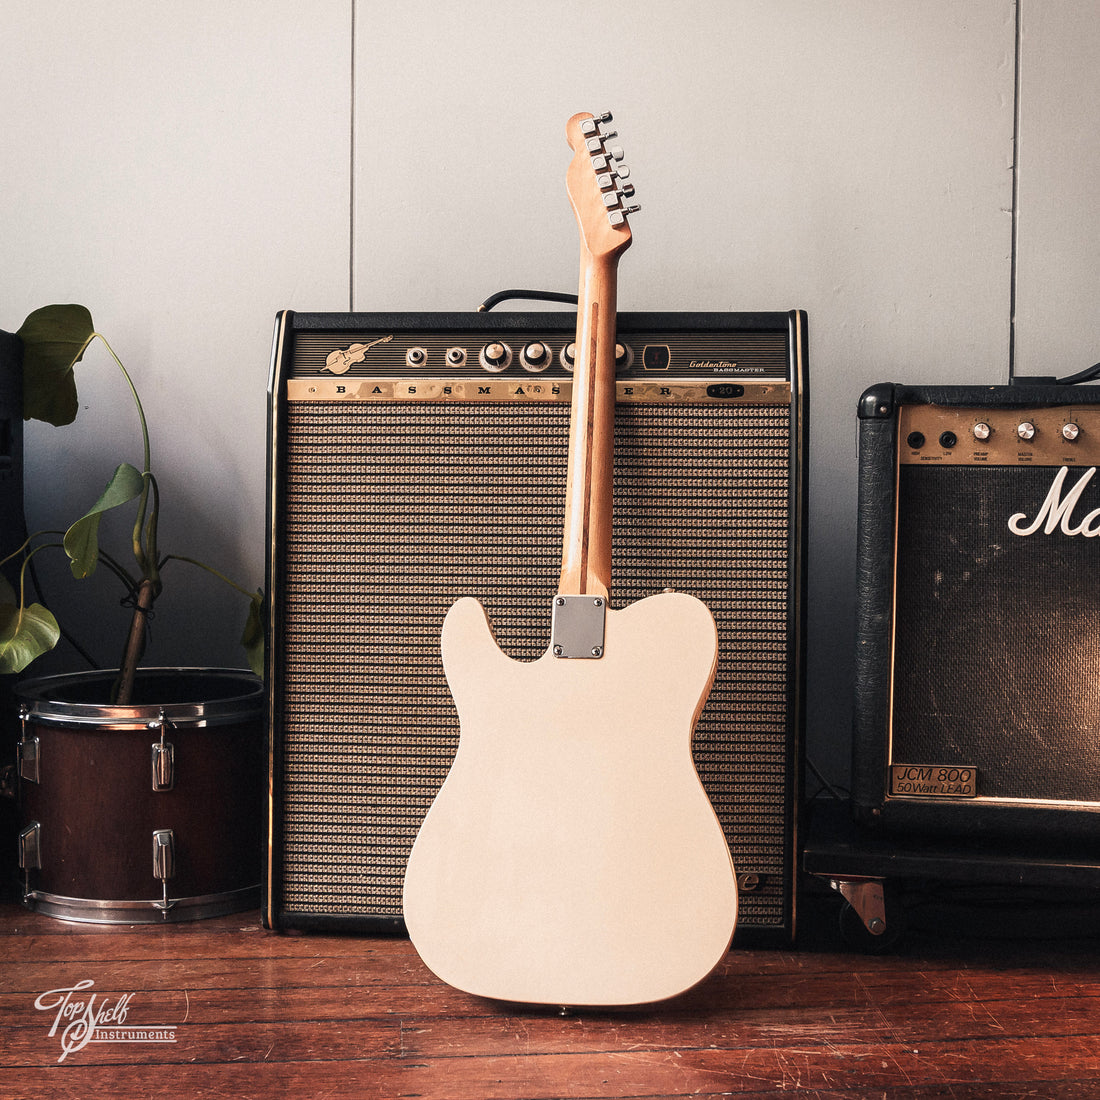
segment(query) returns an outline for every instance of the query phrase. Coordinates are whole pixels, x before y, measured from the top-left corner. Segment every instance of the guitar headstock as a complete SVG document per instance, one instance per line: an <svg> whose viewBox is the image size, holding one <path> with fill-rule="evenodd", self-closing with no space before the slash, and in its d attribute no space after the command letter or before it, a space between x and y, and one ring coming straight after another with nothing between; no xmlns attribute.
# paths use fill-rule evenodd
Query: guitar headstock
<svg viewBox="0 0 1100 1100"><path fill-rule="evenodd" d="M639 206L626 204L634 193L634 186L628 182L629 170L622 162L623 149L608 144L617 134L606 128L613 118L608 111L596 117L587 111L572 116L567 125L567 139L574 153L567 175L567 189L585 245L593 255L611 254L626 248L632 239L627 215L639 210Z"/></svg>

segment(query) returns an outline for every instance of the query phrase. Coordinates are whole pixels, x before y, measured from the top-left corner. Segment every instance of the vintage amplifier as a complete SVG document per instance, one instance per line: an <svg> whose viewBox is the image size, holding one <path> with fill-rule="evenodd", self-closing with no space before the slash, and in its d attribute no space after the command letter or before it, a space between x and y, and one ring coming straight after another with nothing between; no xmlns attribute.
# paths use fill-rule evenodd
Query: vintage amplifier
<svg viewBox="0 0 1100 1100"><path fill-rule="evenodd" d="M855 735L853 746L853 805L858 820L902 830L1011 838L1100 836L1100 478L1100 388L1042 384L976 387L875 386L863 394L859 408L858 638Z"/></svg>
<svg viewBox="0 0 1100 1100"><path fill-rule="evenodd" d="M559 576L575 313L509 312L473 314L280 314L276 324L270 396L269 719L271 777L264 921L277 929L400 930L403 869L416 832L453 760L459 728L438 655L442 619L456 598L473 594L484 603L502 649L517 659L535 660L549 645L550 604ZM794 313L623 313L618 320L613 605L620 606L671 586L706 600L719 624L720 656L716 684L696 729L696 764L729 838L741 883L740 935L788 942L794 931L799 784L803 718L806 465L806 318Z"/></svg>

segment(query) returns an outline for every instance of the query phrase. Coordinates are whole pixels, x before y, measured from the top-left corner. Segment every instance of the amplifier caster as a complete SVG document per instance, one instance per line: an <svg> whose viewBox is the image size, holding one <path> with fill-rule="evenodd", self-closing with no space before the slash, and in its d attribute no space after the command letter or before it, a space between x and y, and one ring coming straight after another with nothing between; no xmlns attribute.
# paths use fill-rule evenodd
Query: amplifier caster
<svg viewBox="0 0 1100 1100"><path fill-rule="evenodd" d="M891 897L883 878L830 878L829 885L843 897L846 903L839 914L840 932L846 943L866 954L881 954L891 951L902 937L904 926L900 905Z"/></svg>

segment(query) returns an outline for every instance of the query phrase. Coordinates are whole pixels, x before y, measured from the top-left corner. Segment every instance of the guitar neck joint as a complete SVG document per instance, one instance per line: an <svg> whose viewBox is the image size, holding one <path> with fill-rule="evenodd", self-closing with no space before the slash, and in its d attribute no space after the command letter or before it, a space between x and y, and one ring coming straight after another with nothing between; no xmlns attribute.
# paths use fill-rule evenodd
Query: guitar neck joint
<svg viewBox="0 0 1100 1100"><path fill-rule="evenodd" d="M552 611L551 650L555 657L577 659L598 659L603 656L605 632L606 600L603 596L587 595L558 595L554 597Z"/></svg>

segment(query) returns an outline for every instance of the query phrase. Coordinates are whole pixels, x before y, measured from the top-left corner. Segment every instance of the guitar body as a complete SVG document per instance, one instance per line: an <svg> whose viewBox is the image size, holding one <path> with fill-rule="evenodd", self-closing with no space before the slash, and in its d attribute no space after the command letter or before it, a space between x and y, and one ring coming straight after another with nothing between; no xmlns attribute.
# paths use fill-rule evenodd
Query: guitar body
<svg viewBox="0 0 1100 1100"><path fill-rule="evenodd" d="M516 662L498 649L482 605L470 597L456 602L445 619L441 643L444 668L461 723L456 760L421 826L406 867L403 911L411 940L430 970L458 989L498 1000L564 1006L641 1005L679 995L706 977L729 949L737 917L737 886L728 842L693 765L691 742L695 723L712 685L717 659L717 632L709 609L690 595L665 592L616 611L606 608L611 578L616 335L616 264L631 239L624 200L634 193L619 148L606 145L609 116L573 115L565 130L573 152L566 183L580 232L580 275L563 532L563 553L551 647L535 662Z"/></svg>
<svg viewBox="0 0 1100 1100"><path fill-rule="evenodd" d="M404 886L404 914L410 937L425 963L442 979L465 992L506 1001L574 1006L642 1004L677 995L704 979L728 951L736 921L737 887L728 843L694 767L690 746L694 725L713 683L718 641L713 619L704 604L686 594L664 593L605 614L605 654L597 660L560 660L549 651L534 662L517 662L499 650L482 606L472 598L459 599L446 616L442 638L443 663L460 718L460 742L452 768L424 821L409 859Z"/></svg>

